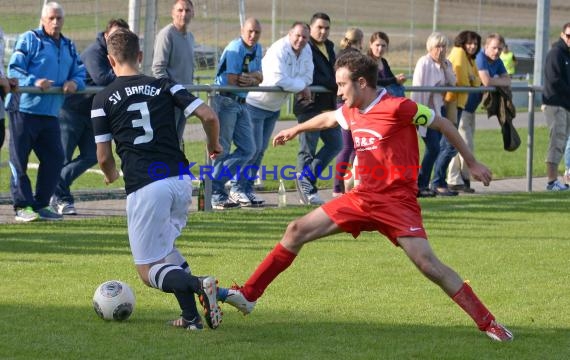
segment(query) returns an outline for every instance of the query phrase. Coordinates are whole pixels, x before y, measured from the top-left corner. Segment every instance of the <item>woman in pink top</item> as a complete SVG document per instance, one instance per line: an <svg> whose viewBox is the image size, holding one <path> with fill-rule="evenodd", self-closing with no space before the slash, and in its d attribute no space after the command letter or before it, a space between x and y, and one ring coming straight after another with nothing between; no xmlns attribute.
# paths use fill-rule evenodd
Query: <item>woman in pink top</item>
<svg viewBox="0 0 570 360"><path fill-rule="evenodd" d="M413 76L413 86L426 86L430 87L445 86L454 86L456 82L456 77L453 71L451 63L446 58L446 50L449 42L447 37L443 34L438 32L433 32L427 39L426 44L427 54L423 56L417 61ZM425 144L425 149L418 177L418 197L432 197L438 195L444 196L457 195L457 192L452 192L447 189L429 188L430 179L433 167L440 151L440 146L441 134L431 129L423 127L419 127L419 132ZM439 92L411 92L411 99L418 103L426 105L434 111L436 115L441 116L444 105L444 94Z"/></svg>

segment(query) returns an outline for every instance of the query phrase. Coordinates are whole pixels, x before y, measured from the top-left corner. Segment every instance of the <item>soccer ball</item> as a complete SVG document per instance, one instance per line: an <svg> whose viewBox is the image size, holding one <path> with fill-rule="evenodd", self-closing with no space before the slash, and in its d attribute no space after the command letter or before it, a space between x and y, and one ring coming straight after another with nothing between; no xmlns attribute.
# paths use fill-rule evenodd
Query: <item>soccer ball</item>
<svg viewBox="0 0 570 360"><path fill-rule="evenodd" d="M98 286L93 297L93 308L99 317L105 320L113 320L122 321L128 319L134 310L135 304L135 297L133 292L127 284L118 280L110 280L112 281L107 281Z"/></svg>

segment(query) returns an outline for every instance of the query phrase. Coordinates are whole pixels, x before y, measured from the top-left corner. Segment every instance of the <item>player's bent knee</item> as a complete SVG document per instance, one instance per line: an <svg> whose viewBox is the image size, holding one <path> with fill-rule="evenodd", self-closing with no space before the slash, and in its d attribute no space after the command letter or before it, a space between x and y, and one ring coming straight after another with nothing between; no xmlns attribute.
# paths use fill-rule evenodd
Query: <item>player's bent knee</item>
<svg viewBox="0 0 570 360"><path fill-rule="evenodd" d="M151 283L150 285L149 276L150 266L146 265L137 265L137 270L139 277L143 283L147 286L152 287Z"/></svg>
<svg viewBox="0 0 570 360"><path fill-rule="evenodd" d="M288 224L284 237L289 244L293 245L298 246L302 245L309 240L307 235L310 230L305 228L300 220L295 220Z"/></svg>

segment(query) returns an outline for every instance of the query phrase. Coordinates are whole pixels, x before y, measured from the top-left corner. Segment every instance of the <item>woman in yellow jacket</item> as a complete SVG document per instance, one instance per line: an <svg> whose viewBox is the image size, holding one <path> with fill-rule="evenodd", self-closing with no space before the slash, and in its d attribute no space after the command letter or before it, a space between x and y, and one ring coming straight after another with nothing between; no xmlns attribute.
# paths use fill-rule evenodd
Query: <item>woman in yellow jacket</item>
<svg viewBox="0 0 570 360"><path fill-rule="evenodd" d="M481 86L481 81L478 75L478 69L475 62L475 58L481 47L481 39L480 35L473 31L466 30L459 33L454 40L454 46L447 59L451 62L457 81L456 86L463 87L477 87ZM459 133L472 151L474 147L473 138L474 138L475 122L474 109L468 109L468 112L463 112L466 107L468 101L469 93L448 92L445 97L446 117L458 126ZM456 154L452 159L448 167L448 186L451 191L461 191L471 193L475 191L470 187L470 175L468 169L460 155Z"/></svg>

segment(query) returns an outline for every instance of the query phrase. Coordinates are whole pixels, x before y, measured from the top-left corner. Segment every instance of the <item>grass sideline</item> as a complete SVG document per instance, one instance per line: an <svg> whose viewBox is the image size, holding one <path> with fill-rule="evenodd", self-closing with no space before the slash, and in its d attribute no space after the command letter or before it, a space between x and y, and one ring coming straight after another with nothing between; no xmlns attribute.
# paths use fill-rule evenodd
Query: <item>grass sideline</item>
<svg viewBox="0 0 570 360"><path fill-rule="evenodd" d="M421 200L431 244L441 259L467 278L486 304L515 333L515 341L507 344L494 343L478 332L470 319L436 287L421 276L401 251L376 233L363 233L356 241L345 233L305 246L296 262L271 285L252 314L244 317L226 305L224 322L218 330L193 333L167 327L164 322L178 315L175 298L145 287L136 277L129 252L124 218L106 218L72 222L5 225L0 228L0 272L3 276L0 298L0 359L49 359L108 358L185 358L196 356L205 359L233 358L240 359L346 359L569 359L570 296L567 286L567 255L570 251L567 235L570 219L566 214L569 194L536 193ZM197 274L215 274L223 285L244 281L279 238L289 221L308 212L306 207L289 207L285 209L204 213L194 213L178 244ZM91 306L92 293L100 282L116 278L129 282L137 297L137 306L131 319L125 323L106 322L97 318Z"/></svg>

